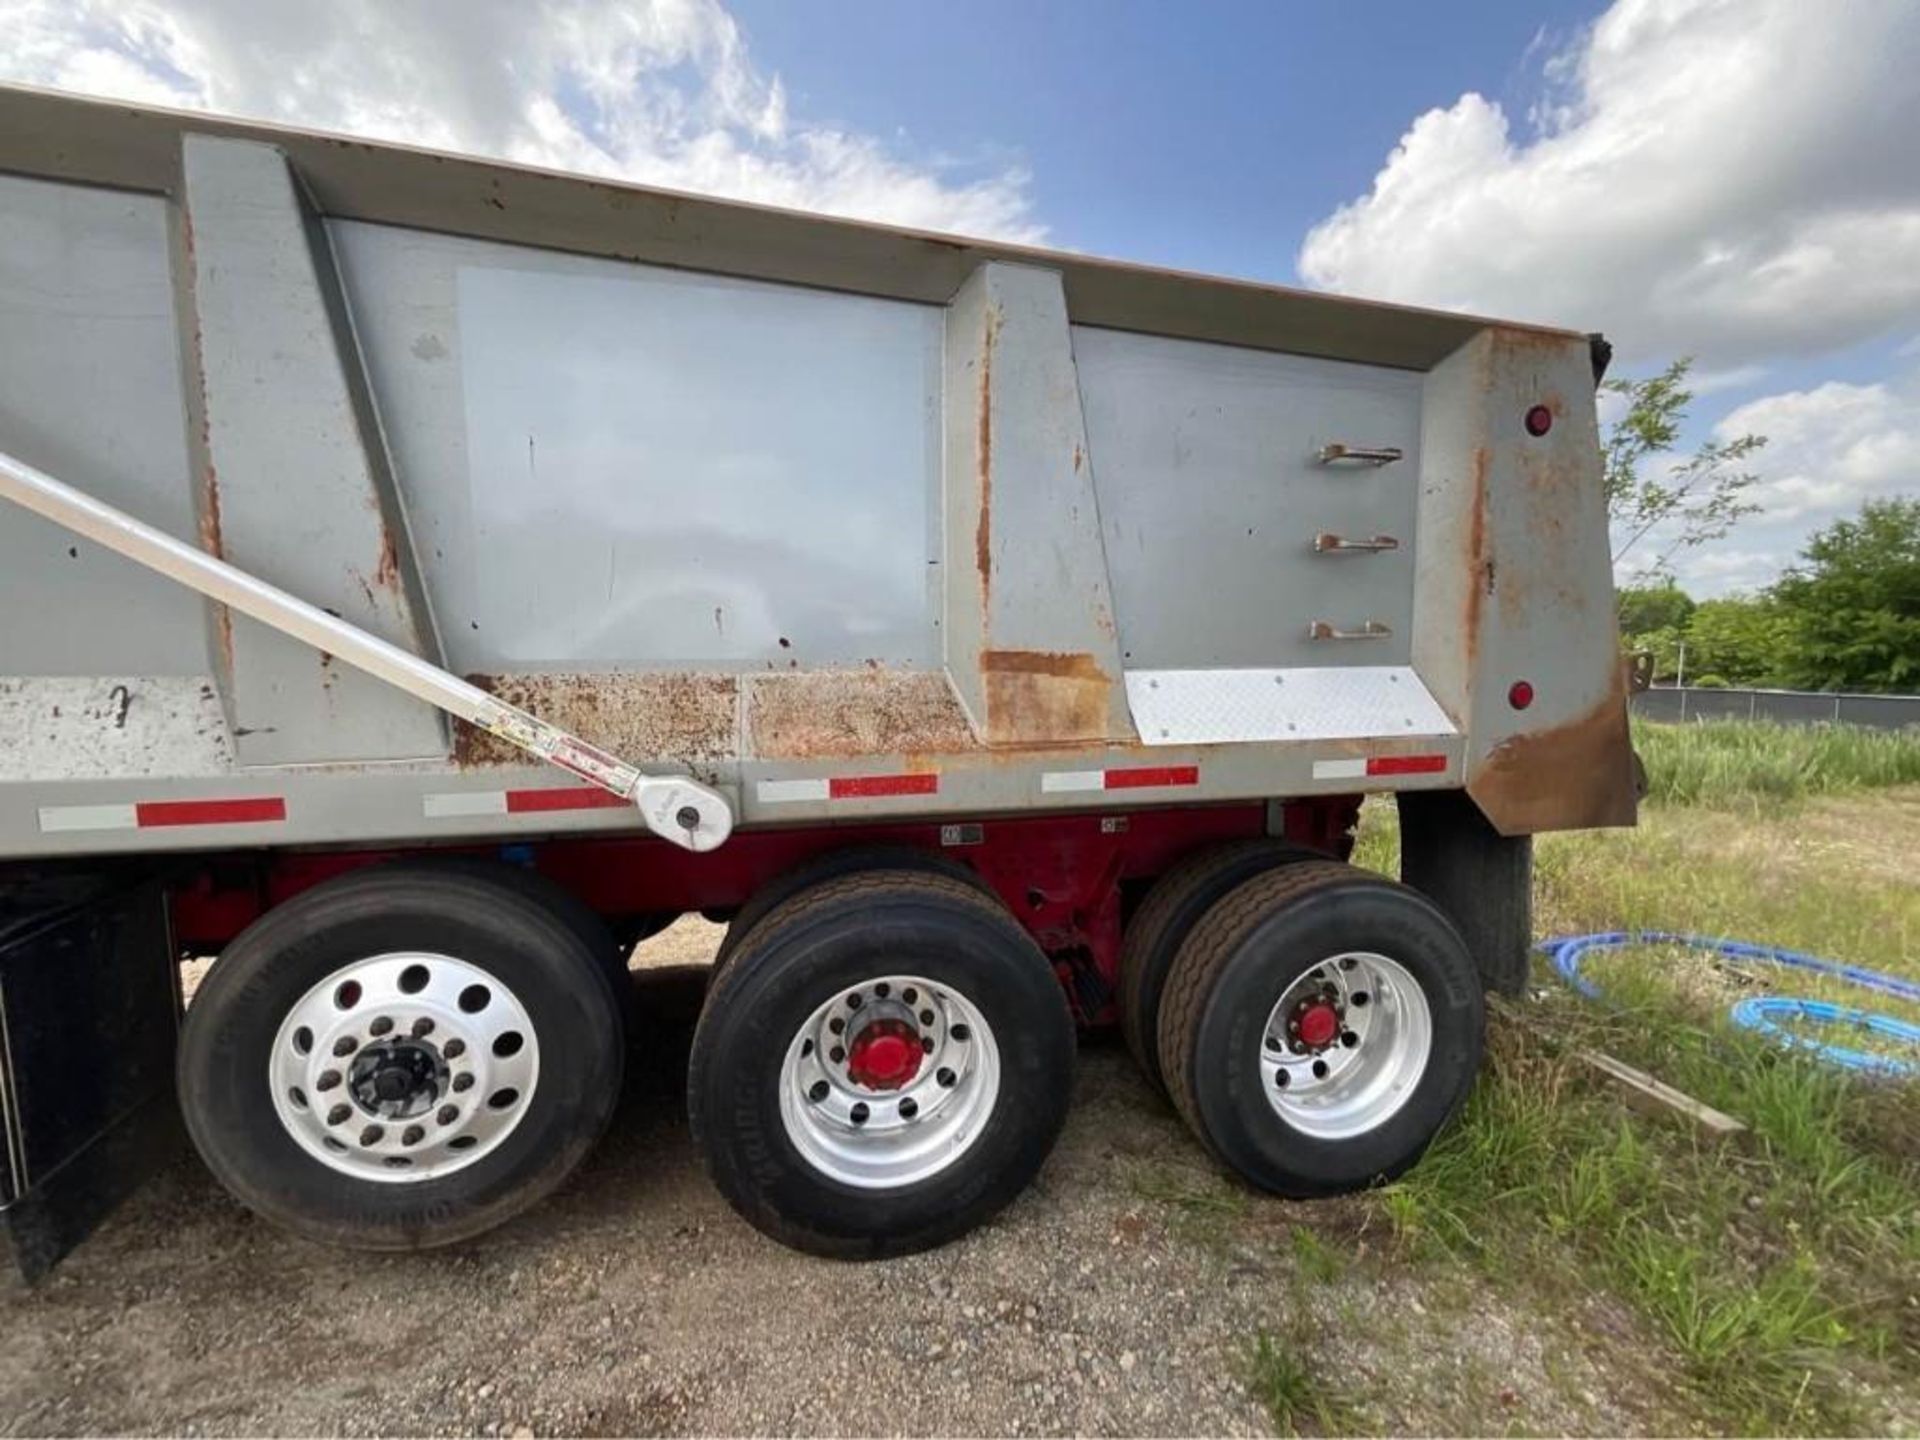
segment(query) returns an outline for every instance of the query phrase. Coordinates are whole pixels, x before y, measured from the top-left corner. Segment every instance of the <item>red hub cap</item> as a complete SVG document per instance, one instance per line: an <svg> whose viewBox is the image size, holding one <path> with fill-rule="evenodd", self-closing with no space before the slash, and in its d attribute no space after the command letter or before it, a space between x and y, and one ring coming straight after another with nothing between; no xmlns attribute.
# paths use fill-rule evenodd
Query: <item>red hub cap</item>
<svg viewBox="0 0 1920 1440"><path fill-rule="evenodd" d="M1311 1048L1322 1048L1332 1043L1339 1033L1340 1023L1339 1015L1333 1006L1323 1002L1311 1004L1301 1011L1297 1019L1297 1034L1301 1043Z"/></svg>
<svg viewBox="0 0 1920 1440"><path fill-rule="evenodd" d="M912 1079L919 1069L924 1052L918 1030L908 1022L897 1019L877 1019L861 1029L849 1045L846 1064L849 1078L860 1085L876 1090L897 1090Z"/></svg>

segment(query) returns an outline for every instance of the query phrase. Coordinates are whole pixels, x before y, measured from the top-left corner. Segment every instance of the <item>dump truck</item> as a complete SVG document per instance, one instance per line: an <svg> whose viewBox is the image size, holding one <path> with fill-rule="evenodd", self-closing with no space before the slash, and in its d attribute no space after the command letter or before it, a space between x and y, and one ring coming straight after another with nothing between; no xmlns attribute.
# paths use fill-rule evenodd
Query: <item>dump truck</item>
<svg viewBox="0 0 1920 1440"><path fill-rule="evenodd" d="M1608 352L1598 337L834 219L360 140L9 87L0 92L0 996L5 1034L3 1222L20 1266L42 1270L126 1188L175 1114L217 1180L269 1221L341 1246L399 1250L464 1240L524 1210L565 1180L610 1120L628 1050L632 948L682 914L728 922L693 1036L686 1088L694 1144L732 1207L777 1240L827 1256L883 1256L948 1241L996 1213L1036 1175L1067 1114L1080 1034L1117 1024L1141 1067L1223 1169L1284 1197L1340 1193L1405 1171L1462 1102L1481 1060L1485 993L1524 983L1533 833L1633 823L1637 800L1612 595L1594 392ZM1363 796L1398 806L1399 879L1349 863ZM179 961L218 957L184 1008Z"/></svg>

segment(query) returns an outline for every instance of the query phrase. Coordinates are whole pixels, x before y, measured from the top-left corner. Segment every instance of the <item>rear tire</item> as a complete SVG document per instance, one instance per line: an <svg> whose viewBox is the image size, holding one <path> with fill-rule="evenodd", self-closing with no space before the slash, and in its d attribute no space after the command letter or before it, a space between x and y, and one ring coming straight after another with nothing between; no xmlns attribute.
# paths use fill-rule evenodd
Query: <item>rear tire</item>
<svg viewBox="0 0 1920 1440"><path fill-rule="evenodd" d="M1181 947L1168 980L1159 1022L1159 1055L1176 1105L1197 1135L1226 1166L1259 1188L1297 1199L1341 1193L1394 1177L1412 1165L1463 1101L1477 1072L1483 1043L1483 998L1472 958L1450 921L1429 900L1406 887L1339 863L1293 865L1246 881L1211 909Z"/></svg>
<svg viewBox="0 0 1920 1440"><path fill-rule="evenodd" d="M954 1239L1000 1210L1032 1180L1058 1136L1070 1100L1076 1040L1066 1001L1044 955L999 903L965 882L926 873L883 869L825 881L795 896L753 925L715 979L696 1030L689 1072L689 1106L694 1136L714 1180L735 1210L762 1232L797 1249L837 1258L876 1258L924 1249Z"/></svg>
<svg viewBox="0 0 1920 1440"><path fill-rule="evenodd" d="M859 845L817 854L765 882L735 911L715 955L715 976L744 937L765 916L803 890L842 876L885 870L918 872L946 876L988 895L993 893L983 878L967 866L940 853L905 845Z"/></svg>
<svg viewBox="0 0 1920 1440"><path fill-rule="evenodd" d="M1138 1066L1159 1089L1167 1090L1159 1061L1157 1019L1166 982L1177 952L1195 924L1219 899L1250 878L1288 864L1325 857L1286 842L1262 839L1227 843L1182 860L1157 881L1127 925L1121 950L1119 1010L1124 1039Z"/></svg>
<svg viewBox="0 0 1920 1440"><path fill-rule="evenodd" d="M518 886L459 867L430 863L369 868L320 885L269 912L227 947L196 996L182 1027L177 1083L186 1126L211 1171L248 1208L311 1239L365 1250L409 1250L453 1243L489 1229L532 1205L563 1181L602 1133L619 1095L623 1055L615 998L602 955L566 920Z"/></svg>

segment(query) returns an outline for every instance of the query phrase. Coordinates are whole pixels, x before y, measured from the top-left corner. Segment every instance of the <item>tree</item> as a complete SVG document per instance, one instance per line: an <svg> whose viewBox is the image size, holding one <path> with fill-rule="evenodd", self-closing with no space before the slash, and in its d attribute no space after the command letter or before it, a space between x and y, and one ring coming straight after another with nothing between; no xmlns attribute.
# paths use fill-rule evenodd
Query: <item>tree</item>
<svg viewBox="0 0 1920 1440"><path fill-rule="evenodd" d="M1624 637L1637 637L1663 630L1683 631L1695 610L1696 603L1670 579L1659 583L1624 586L1617 591L1617 600L1620 630Z"/></svg>
<svg viewBox="0 0 1920 1440"><path fill-rule="evenodd" d="M1766 444L1765 437L1747 434L1725 442L1705 440L1688 459L1663 460L1675 447L1695 393L1685 384L1693 361L1683 357L1652 378L1607 381L1603 390L1626 398L1626 410L1602 441L1604 480L1610 526L1617 539L1613 554L1615 564L1656 531L1665 545L1646 570L1662 574L1674 552L1722 538L1741 517L1759 508L1742 497L1757 477L1742 467L1750 455Z"/></svg>
<svg viewBox="0 0 1920 1440"><path fill-rule="evenodd" d="M1704 684L1707 674L1722 677L1725 684L1736 686L1771 686L1783 684L1796 654L1797 638L1794 620L1777 601L1766 595L1755 597L1738 596L1701 602L1692 615L1685 635L1690 682ZM1692 680L1695 673L1704 678Z"/></svg>
<svg viewBox="0 0 1920 1440"><path fill-rule="evenodd" d="M1867 501L1857 518L1842 520L1815 534L1802 552L1802 564L1791 569L1771 588L1771 597L1790 618L1796 640L1790 666L1790 682L1810 688L1888 691L1920 689L1920 498Z"/></svg>

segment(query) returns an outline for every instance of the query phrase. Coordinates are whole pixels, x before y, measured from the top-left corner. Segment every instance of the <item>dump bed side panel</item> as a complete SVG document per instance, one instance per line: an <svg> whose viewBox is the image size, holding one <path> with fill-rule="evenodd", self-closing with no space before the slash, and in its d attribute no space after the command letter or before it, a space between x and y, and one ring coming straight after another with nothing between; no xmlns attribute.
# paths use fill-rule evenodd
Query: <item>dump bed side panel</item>
<svg viewBox="0 0 1920 1440"><path fill-rule="evenodd" d="M692 774L725 793L744 825L1088 807L1345 794L1368 788L1466 789L1510 833L1631 818L1591 392L1583 339L1423 315L1387 326L1376 308L1034 256L1004 256L853 227L217 123L120 116L0 93L0 161L42 172L0 179L0 447L646 768ZM452 840L640 828L635 811L294 643L10 508L0 515L0 723L30 740L0 752L0 854ZM71 184L75 175L148 184L146 194ZM1546 437L1521 427L1533 404L1556 416ZM1524 712L1507 701L1518 678L1539 695Z"/></svg>
<svg viewBox="0 0 1920 1440"><path fill-rule="evenodd" d="M179 340L169 259L168 203L162 198L0 174L0 442L12 453L186 540L194 536ZM0 676L205 676L209 670L202 604L192 593L90 546L82 548L61 527L11 508L0 520Z"/></svg>
<svg viewBox="0 0 1920 1440"><path fill-rule="evenodd" d="M871 664L923 667L939 663L929 568L937 487L941 308L521 248L348 222L331 227L388 436L405 482L416 545L423 551L448 660L460 673L643 668L722 669Z"/></svg>

